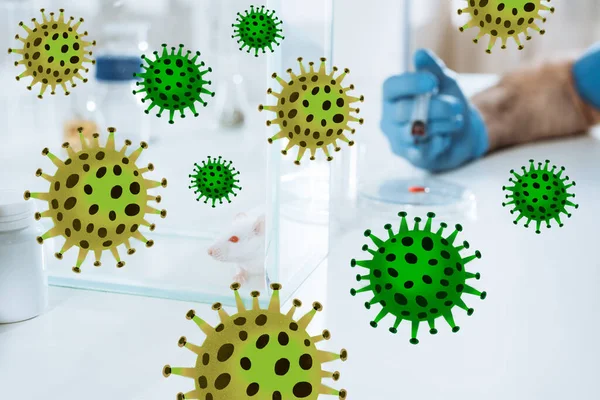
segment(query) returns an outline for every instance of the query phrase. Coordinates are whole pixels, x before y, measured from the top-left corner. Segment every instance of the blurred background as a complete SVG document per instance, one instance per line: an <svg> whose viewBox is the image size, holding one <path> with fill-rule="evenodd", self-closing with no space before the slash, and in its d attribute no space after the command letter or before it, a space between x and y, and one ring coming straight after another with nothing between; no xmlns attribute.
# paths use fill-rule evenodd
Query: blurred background
<svg viewBox="0 0 600 400"><path fill-rule="evenodd" d="M38 154L44 146L58 151L64 140L77 144L76 128L81 125L89 132L105 132L108 125L117 127L117 140L148 141L150 150L142 154L141 164L151 161L156 167L153 178L168 177L169 185L161 205L169 211L168 219L157 221L160 251L131 262L143 264L150 270L144 275L134 268L126 268L115 278L111 268L87 269L92 281L146 288L141 291L169 297L174 293L201 293L215 301L215 287L227 288L231 278L230 264L213 261L205 252L219 235L226 235L235 214L263 207L269 216L266 236L267 262L273 279L294 281L297 286L316 265L327 255L330 200L343 210L343 205L329 194L345 191L360 195L361 187L391 176L414 176L422 173L394 155L379 128L382 82L388 77L412 67L411 54L416 47L430 47L452 68L464 74L501 74L535 58L584 49L600 38L600 4L594 0L578 0L576 8L567 0L551 0L557 14L547 16L545 37L535 33L523 51L501 50L497 45L491 55L485 53L487 38L476 46L472 41L478 30L457 31L468 17L457 15L457 9L465 7L465 0L374 0L366 4L363 0L270 0L263 4L278 11L285 37L275 53L256 57L238 49L240 45L232 38L234 17L255 2L245 0L0 0L0 48L21 47L14 34L26 35L18 21L30 24L31 17L41 18L40 7L52 12L64 7L66 16L84 17L82 27L97 44L93 49L96 66L90 66L87 83L78 82L71 95L45 93L43 101L35 98L40 86L26 90L30 77L17 82L14 77L23 71L13 65L18 56L0 51L0 186L15 190L45 191L45 182L34 177L35 169L53 167ZM267 87L279 91L279 84L270 77L274 71L283 76L289 67L298 72L298 56L308 61L326 57L341 69L352 70L345 83L356 85L353 95L366 97L360 108L366 123L357 129L355 147L336 153L334 163L325 162L320 152L315 162L304 161L301 167L294 166L295 149L285 158L278 153L283 142L268 147L265 139L277 132L265 127L265 121L272 118L269 112L258 113L258 104L274 101L266 95ZM175 116L175 125L168 124L168 112L161 118L145 114L141 97L133 95L141 54L150 55L164 43L202 53L199 59L212 69L210 90L217 92L197 118ZM198 203L189 187L188 173L207 156L222 156L240 170L242 190L231 204L213 209ZM71 258L50 271L65 284L76 284L70 274ZM477 91L476 79L471 81L468 92ZM124 62L115 69L114 60ZM160 288L158 293L147 288Z"/></svg>
<svg viewBox="0 0 600 400"><path fill-rule="evenodd" d="M487 38L476 45L462 37L464 33L470 40L475 36L477 29L468 30L460 34L458 27L464 25L469 17L465 15L459 16L455 10L465 7L466 2L462 0L445 1L441 0L414 1L412 21L416 46L431 48L444 59L449 67L463 73L503 73L509 71L522 62L573 51L583 50L600 39L600 26L597 22L600 16L600 2L593 0L580 0L575 2L567 0L551 0L549 4L556 8L555 15L545 13L547 21L539 26L547 31L543 37L533 31L532 40L522 43L526 46L522 51L509 51L515 43L509 43L507 50L503 51L498 46L493 50L491 55L484 52L487 42Z"/></svg>
<svg viewBox="0 0 600 400"><path fill-rule="evenodd" d="M232 109L250 104L253 113L255 104L264 98L263 86L266 57L260 57L252 62L252 69L243 64L246 54L236 51L236 42L230 39L232 15L253 3L243 0L214 1L210 0L66 0L59 2L52 0L0 0L2 10L0 48L15 47L14 34L20 30L16 24L21 20L28 22L43 7L50 9L61 7L67 9L67 14L84 17L86 21L83 26L99 44L94 50L95 56L109 51L133 55L158 49L162 43L184 43L188 48L201 49L205 60L213 68L212 81L232 95L218 97L208 104L208 114L218 114L224 124L234 124L242 117ZM576 8L566 0L552 0L559 17L549 17L543 27L547 32L542 40L536 32L523 51L501 51L498 46L490 56L483 51L485 43L474 45L471 41L477 29L459 34L458 27L465 23L469 16L458 16L456 10L465 6L464 0L420 0L411 2L411 47L428 47L441 56L451 68L464 73L500 73L508 71L520 62L546 55L585 48L600 38L600 26L596 23L600 14L600 3L593 0L579 0ZM335 62L347 64L350 56L354 76L358 78L368 73L370 80L368 89L377 90L388 75L400 72L406 30L402 24L404 1L378 0L370 2L368 7L360 0L333 1L333 49ZM296 38L299 42L322 41L318 31L323 23L322 11L315 12L307 6L287 16L285 22L289 29L285 34L290 38L301 33L294 26L302 26L302 36ZM71 105L54 107L52 119L65 121L69 113L84 117L99 105L78 99L73 100ZM15 68L11 65L14 57L3 52L0 57L2 87L11 89L14 85ZM4 102L0 108L0 113L9 111L11 104L15 105L13 90L3 90ZM284 60L283 65L294 64L295 55L290 54L291 60ZM80 89L75 92L88 100L90 96ZM45 124L45 130L57 128L61 123L53 125ZM94 82L95 71L93 67L88 77ZM317 32L316 37L307 37L306 32ZM356 9L361 9L361 18L357 20ZM223 110L225 102L232 103Z"/></svg>

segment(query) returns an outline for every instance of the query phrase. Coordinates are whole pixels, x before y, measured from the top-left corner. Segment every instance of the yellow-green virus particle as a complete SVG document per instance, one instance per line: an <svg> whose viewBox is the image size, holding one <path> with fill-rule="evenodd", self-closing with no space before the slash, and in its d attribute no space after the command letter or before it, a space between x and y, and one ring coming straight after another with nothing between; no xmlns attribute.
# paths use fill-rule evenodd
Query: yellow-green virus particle
<svg viewBox="0 0 600 400"><path fill-rule="evenodd" d="M89 34L85 32L81 33L77 31L84 19L80 18L76 23L72 24L75 18L71 17L65 23L64 10L60 8L58 19L55 19L55 13L51 11L49 20L42 8L41 11L43 20L41 24L35 18L31 19L34 25L32 29L22 22L18 23L27 33L27 37L23 38L18 35L14 37L23 43L23 48L19 49L8 48L8 52L22 55L22 61L15 62L15 66L22 65L26 67L25 71L15 78L19 80L27 76L32 76L32 83L26 88L30 90L37 84L42 83L38 96L40 100L49 85L54 96L56 87L60 85L63 89L66 95L70 94L65 84L70 83L71 87L75 87L74 78L87 82L87 78L83 77L80 72L90 70L82 65L86 63L96 63L91 59L87 57L93 55L89 48L97 43L94 41L90 42L83 39Z"/></svg>
<svg viewBox="0 0 600 400"><path fill-rule="evenodd" d="M308 148L311 154L310 159L314 161L316 151L320 148L325 154L329 162L334 158L329 155L328 145L333 145L335 152L340 150L336 140L342 140L352 146L355 142L349 140L344 134L344 130L354 134L356 130L347 125L351 122L357 122L362 125L364 121L354 117L350 113L359 113L360 109L351 107L352 103L364 101L364 96L356 97L349 96L347 92L354 89L354 84L343 88L342 81L350 71L346 68L343 73L334 78L338 69L334 66L330 73L326 73L325 58L321 58L320 70L315 71L313 62L309 62L310 71L306 71L301 58L298 58L301 74L296 76L290 67L287 71L291 78L287 83L275 73L271 76L278 81L282 87L281 93L274 93L271 88L266 92L278 98L277 105L273 106L267 106L259 105L259 111L268 110L276 113L276 119L267 121L267 126L278 124L281 130L267 141L271 144L274 140L288 138L288 143L282 154L286 155L288 150L295 146L299 148L295 164L300 166L300 160Z"/></svg>
<svg viewBox="0 0 600 400"><path fill-rule="evenodd" d="M206 88L213 82L204 80L207 73L212 72L210 67L203 69L205 65L203 61L198 64L196 62L200 54L198 50L192 58L190 49L183 55L184 44L180 44L177 53L175 47L171 47L171 54L167 50L167 44L162 44L163 49L161 55L154 50L155 60L150 59L144 55L140 56L148 65L140 64L145 71L141 73L134 73L135 77L143 78L141 82L136 82L137 87L142 85L142 89L133 91L134 94L145 93L142 102L149 100L151 103L144 113L149 114L150 110L155 107L160 108L157 117L161 117L164 110L169 110L169 123L174 124L174 115L178 110L181 118L185 118L184 109L189 108L195 117L199 116L194 104L199 101L205 108L208 103L201 98L203 94L214 97L215 93Z"/></svg>
<svg viewBox="0 0 600 400"><path fill-rule="evenodd" d="M201 166L195 163L194 173L188 176L193 179L189 188L194 190L195 194L201 193L196 200L199 201L205 197L204 203L207 204L210 199L214 208L218 200L221 205L224 199L231 204L230 195L237 196L233 189L241 190L242 188L238 186L239 180L235 178L241 173L233 167L231 161L222 160L221 156L215 159L208 156L208 160L202 162Z"/></svg>
<svg viewBox="0 0 600 400"><path fill-rule="evenodd" d="M526 40L530 40L529 29L537 30L542 35L546 32L535 23L536 19L545 23L546 19L539 12L546 11L553 13L555 9L546 5L551 0L465 0L468 4L467 8L458 10L459 15L465 13L470 14L471 18L467 24L459 28L460 32L473 27L479 27L480 31L473 41L477 43L485 34L490 36L489 44L486 52L490 53L499 37L502 42L501 48L505 50L507 41L512 36L521 51L524 47L519 38L519 34L525 34Z"/></svg>
<svg viewBox="0 0 600 400"><path fill-rule="evenodd" d="M119 269L125 265L119 255L117 247L124 244L129 255L136 251L130 245L130 238L134 238L145 243L150 248L154 242L145 238L138 230L140 225L148 226L152 232L156 226L145 220L145 214L158 214L164 218L167 210L158 210L146 205L148 201L160 202L162 197L149 195L148 190L159 186L166 187L168 182L163 178L161 182L144 179L143 174L154 169L152 163L143 168L138 168L135 163L148 144L141 142L140 147L127 156L126 151L131 144L128 139L120 150L115 149L115 128L108 128L108 139L104 147L99 144L99 134L95 133L90 144L85 138L80 127L79 134L82 149L76 153L67 142L62 145L68 153L68 158L62 161L46 148L41 153L50 159L57 168L53 176L43 173L41 169L36 170L36 176L44 178L51 184L48 193L34 193L26 191L24 195L25 199L34 198L48 202L48 210L35 214L35 219L51 218L54 223L52 228L37 239L40 244L46 239L62 235L66 239L60 251L54 255L61 260L64 253L74 246L79 247L79 253L73 271L78 273L89 251L93 251L95 255L95 266L101 266L100 259L103 251L108 250L113 254Z"/></svg>
<svg viewBox="0 0 600 400"><path fill-rule="evenodd" d="M276 40L285 38L279 34L283 31L278 27L283 23L274 15L275 11L265 10L264 5L256 9L251 5L251 11L246 10L244 15L238 12L237 23L232 25L235 29L234 34L231 38L238 38L237 43L243 43L239 50L242 50L248 46L247 52L250 53L253 49L257 58L260 49L265 54L265 48L269 48L271 52L274 52L272 45L274 44L278 46L281 44Z"/></svg>
<svg viewBox="0 0 600 400"><path fill-rule="evenodd" d="M211 307L219 313L220 323L214 328L195 314L194 310L190 310L185 317L194 321L207 337L201 346L190 344L184 336L179 339L178 346L188 348L198 356L195 366L189 368L165 366L162 373L166 377L174 374L194 379L195 389L187 393L178 393L177 399L195 399L228 400L237 399L290 400L296 399L315 400L321 395L336 395L341 399L346 398L347 391L334 389L321 383L322 378L331 378L336 382L340 376L339 372L329 372L322 369L322 364L338 359L345 361L348 353L344 348L338 354L317 349L316 344L321 341L330 339L330 332L325 330L319 336L310 336L306 330L316 312L322 310L322 305L316 301L310 311L297 320L293 318L296 309L302 305L296 298L290 310L285 314L280 312L279 284L270 284L273 291L268 308L261 309L258 302L259 292L252 291L253 303L252 309L246 309L238 292L240 285L236 283L230 285L235 294L237 313L233 315L226 314L219 302Z"/></svg>
<svg viewBox="0 0 600 400"><path fill-rule="evenodd" d="M532 220L536 222L536 233L540 234L541 223L545 222L547 228L551 228L550 221L554 219L560 227L564 226L560 218L560 214L566 214L569 219L573 215L567 212L566 207L570 206L576 209L580 206L568 200L576 196L566 191L577 184L574 181L568 184L569 176L561 177L565 169L564 165L556 172L557 167L548 168L550 161L546 159L543 168L541 162L537 162L537 169L534 165L534 160L529 160L530 164L528 171L524 166L522 175L517 174L514 170L509 171L517 179L509 178L512 186L503 186L502 190L511 193L504 196L511 201L501 204L505 206L514 206L510 213L518 213L518 218L514 222L515 226L523 217L527 220L524 226L528 228Z"/></svg>
<svg viewBox="0 0 600 400"><path fill-rule="evenodd" d="M411 344L418 344L417 334L420 323L427 321L431 334L436 334L435 321L441 315L455 332L459 332L459 328L454 321L452 310L456 305L465 310L470 317L474 309L467 307L461 296L466 293L485 299L487 292L481 292L466 284L467 279L479 279L481 274L466 272L465 265L476 258L481 258L481 253L477 250L474 255L463 257L459 252L470 247L465 240L462 245L454 246L454 242L458 233L462 231L462 226L457 224L453 233L446 237L441 234L448 224L442 223L437 232L431 230L432 220L436 214L429 212L424 228L420 229L421 218L415 217L413 230L409 229L406 219L407 212L400 212L401 222L398 232L393 232L391 223L383 226L388 232L388 238L383 240L373 235L369 229L363 234L372 240L377 248L371 249L365 244L362 249L374 257L370 260L351 260L351 267L359 266L368 270L369 274L356 276L357 281L369 281L368 285L357 290L351 288L351 295L367 291L372 292L373 298L364 304L367 309L376 304L380 304L382 308L371 323L371 327L377 327L379 321L389 314L395 316L395 324L388 330L396 334L398 326L404 320L412 322Z"/></svg>

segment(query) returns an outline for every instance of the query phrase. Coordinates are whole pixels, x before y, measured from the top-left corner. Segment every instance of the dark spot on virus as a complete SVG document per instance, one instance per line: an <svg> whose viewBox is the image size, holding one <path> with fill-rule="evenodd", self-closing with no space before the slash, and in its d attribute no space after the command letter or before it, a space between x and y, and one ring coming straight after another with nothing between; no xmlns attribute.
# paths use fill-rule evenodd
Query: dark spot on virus
<svg viewBox="0 0 600 400"><path fill-rule="evenodd" d="M289 338L288 334L284 332L280 332L278 336L278 341L280 345L285 346L289 343Z"/></svg>
<svg viewBox="0 0 600 400"><path fill-rule="evenodd" d="M240 366L245 370L250 370L252 364L250 359L246 357L244 357L240 359Z"/></svg>
<svg viewBox="0 0 600 400"><path fill-rule="evenodd" d="M313 360L310 354L304 354L300 357L299 362L299 366L304 370L309 370L312 368L313 364Z"/></svg>
<svg viewBox="0 0 600 400"><path fill-rule="evenodd" d="M126 205L125 210L124 210L126 215L132 217L138 215L140 211L140 206L134 203Z"/></svg>
<svg viewBox="0 0 600 400"><path fill-rule="evenodd" d="M274 371L276 375L281 376L286 375L290 368L290 362L289 360L285 358L280 358L275 364Z"/></svg>
<svg viewBox="0 0 600 400"><path fill-rule="evenodd" d="M246 394L251 397L257 394L259 391L260 386L259 385L257 382L252 382L254 383L249 384L246 390Z"/></svg>
<svg viewBox="0 0 600 400"><path fill-rule="evenodd" d="M266 347L269 342L270 337L269 336L268 334L263 334L257 339L256 344L257 349L262 349Z"/></svg>
<svg viewBox="0 0 600 400"><path fill-rule="evenodd" d="M77 203L77 199L74 197L70 197L65 201L64 206L64 207L66 210L70 210L74 208Z"/></svg>
<svg viewBox="0 0 600 400"><path fill-rule="evenodd" d="M308 382L299 382L294 385L294 386L292 390L293 394L298 398L305 398L311 395L312 393L312 385Z"/></svg>
<svg viewBox="0 0 600 400"><path fill-rule="evenodd" d="M107 171L106 167L102 166L97 170L96 175L97 178L100 179L105 175Z"/></svg>
<svg viewBox="0 0 600 400"><path fill-rule="evenodd" d="M261 326L265 325L267 321L267 317L265 314L261 314L257 316L255 320L256 325Z"/></svg>
<svg viewBox="0 0 600 400"><path fill-rule="evenodd" d="M217 360L221 362L225 362L226 361L233 355L234 349L234 345L230 343L229 343L222 345L219 349L217 353Z"/></svg>
<svg viewBox="0 0 600 400"><path fill-rule="evenodd" d="M123 192L123 190L121 186L117 185L111 189L111 198L114 199L119 199L121 196Z"/></svg>
<svg viewBox="0 0 600 400"><path fill-rule="evenodd" d="M66 183L66 187L70 189L75 187L79 181L79 175L77 174L71 174L67 179Z"/></svg>
<svg viewBox="0 0 600 400"><path fill-rule="evenodd" d="M214 385L217 390L222 390L226 388L229 384L231 380L231 378L230 374L226 373L221 373L216 379Z"/></svg>

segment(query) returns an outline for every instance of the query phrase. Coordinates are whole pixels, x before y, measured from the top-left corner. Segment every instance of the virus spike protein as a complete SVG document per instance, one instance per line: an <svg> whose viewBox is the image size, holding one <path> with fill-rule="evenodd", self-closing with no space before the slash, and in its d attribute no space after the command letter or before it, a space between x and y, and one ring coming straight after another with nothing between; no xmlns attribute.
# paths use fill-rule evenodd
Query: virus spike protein
<svg viewBox="0 0 600 400"><path fill-rule="evenodd" d="M263 399L277 399L300 398L308 400L315 400L321 395L336 395L341 399L346 399L347 391L334 389L321 383L322 378L331 378L336 382L340 376L339 372L330 372L322 369L322 364L338 359L347 360L347 351L342 349L339 354L316 349L316 342L330 339L330 333L326 330L319 336L310 336L305 329L315 314L323 308L317 301L308 313L296 321L293 317L293 311L302 304L298 300L294 300L291 310L286 314L281 313L278 292L282 286L278 284L272 284L273 293L268 309L261 309L258 304L259 292L252 292L253 306L251 310L244 309L238 290L240 285L236 282L230 286L234 291L238 307L236 315L228 315L219 302L212 305L219 315L220 323L214 328L190 310L185 317L194 321L207 337L200 346L189 343L186 337L179 338L178 346L187 348L198 356L195 367L173 367L167 365L162 369L165 377L174 374L193 379L195 384L194 390L176 395L178 399L208 399L221 400L238 398L240 393Z"/></svg>
<svg viewBox="0 0 600 400"><path fill-rule="evenodd" d="M203 161L201 166L195 163L194 173L188 176L193 179L189 188L194 190L195 194L201 193L196 200L199 201L205 197L204 203L207 204L210 199L212 202L212 208L216 207L216 201L223 205L223 198L231 204L230 195L237 196L233 189L241 190L243 187L236 185L240 182L236 177L241 174L232 165L231 161L222 160L221 156L215 159L209 156L207 161Z"/></svg>
<svg viewBox="0 0 600 400"><path fill-rule="evenodd" d="M260 49L265 54L265 48L269 48L270 52L274 52L273 44L279 46L280 44L276 39L285 39L281 35L282 31L279 27L282 23L278 17L274 16L275 11L265 10L264 6L256 9L251 5L251 11L246 10L244 15L237 13L236 23L231 26L235 28L233 38L238 38L237 43L242 43L240 50L248 46L247 53L250 53L253 49L257 58Z"/></svg>
<svg viewBox="0 0 600 400"><path fill-rule="evenodd" d="M401 222L398 232L393 232L391 223L384 226L388 233L388 239L384 240L374 236L369 229L364 234L372 240L377 248L371 249L365 244L362 249L374 257L370 260L351 260L351 267L359 266L368 270L369 274L356 276L356 281L369 281L367 285L359 289L351 289L351 295L364 292L372 292L373 297L364 304L367 309L376 304L380 304L382 308L371 323L371 327L377 327L379 322L390 313L395 317L395 322L389 331L397 334L397 328L404 319L411 322L411 344L418 344L417 333L421 322L427 321L431 334L436 334L435 320L441 316L445 319L455 333L460 329L454 322L452 307L457 306L465 310L470 317L474 310L466 305L462 298L463 293L473 294L483 299L488 295L466 284L466 280L474 278L479 279L481 274L466 272L465 265L475 259L481 258L481 254L478 250L471 256L462 257L459 251L470 248L466 240L462 245L454 246L454 242L462 227L457 224L454 232L447 237L442 236L443 230L448 226L443 222L437 232L430 229L435 214L430 212L424 228L418 228L422 218L415 217L414 229L409 229L406 219L407 212L400 212Z"/></svg>
<svg viewBox="0 0 600 400"><path fill-rule="evenodd" d="M314 161L316 151L320 148L326 156L329 162L333 159L327 147L332 144L335 151L340 151L337 140L345 141L351 146L355 143L345 136L344 130L354 134L356 130L349 126L349 122L357 122L362 125L364 121L351 115L353 113L359 113L360 108L353 108L350 104L364 101L364 96L354 97L347 95L347 91L355 89L353 85L342 87L342 81L349 72L348 68L335 78L334 74L338 70L335 66L330 73L326 73L325 58L321 58L320 68L315 72L313 61L308 63L311 70L307 71L302 63L302 58L298 58L301 74L296 76L291 69L287 71L291 78L288 83L275 74L271 75L282 85L282 93L274 93L270 88L267 93L277 97L277 105L273 106L259 105L259 111L266 110L275 112L277 116L274 120L267 121L267 125L276 124L280 126L280 131L268 140L269 144L278 139L288 138L288 143L282 154L286 155L288 151L296 145L299 149L295 164L300 166L300 161L308 148L310 152L310 159Z"/></svg>
<svg viewBox="0 0 600 400"><path fill-rule="evenodd" d="M505 196L509 201L501 205L506 206L514 206L510 213L518 212L518 216L514 222L515 226L523 217L527 220L524 226L528 228L532 220L536 222L536 233L540 234L541 223L545 222L547 228L551 228L550 221L554 219L561 228L563 225L559 214L566 214L569 219L572 215L566 210L567 206L577 209L579 205L569 201L576 196L566 191L577 184L574 182L568 183L569 176L561 177L566 167L561 167L559 171L555 172L557 168L554 164L551 169L548 168L550 161L546 159L543 168L541 162L537 162L537 169L534 165L534 160L529 160L530 164L528 171L523 165L521 176L513 170L509 171L517 179L509 178L513 186L503 186L502 190L510 192Z"/></svg>
<svg viewBox="0 0 600 400"><path fill-rule="evenodd" d="M134 163L147 145L144 141L137 150L127 156L126 151L131 142L127 140L121 150L116 150L114 138L116 128L108 128L109 133L105 148L99 144L99 134L95 133L90 144L83 135L83 129L79 128L82 150L75 152L67 142L62 145L68 153L68 158L62 161L46 148L42 152L58 169L53 176L43 173L41 169L36 170L36 176L44 178L50 183L50 190L46 193L25 192L24 196L26 200L33 198L47 201L49 206L47 211L35 214L36 220L43 217L52 218L54 226L36 240L41 244L46 239L62 235L66 239L60 251L54 255L61 260L64 253L74 246L79 247L79 253L73 271L78 273L89 251L93 251L95 256L95 266L100 266L100 258L103 251L108 250L114 255L119 269L125 265L118 254L117 246L124 244L129 255L136 251L130 245L129 239L134 238L145 243L150 248L154 242L145 238L138 230L140 225L148 226L152 232L156 226L146 221L145 214L159 214L162 218L166 217L166 210L158 210L146 204L150 200L160 202L162 197L148 195L147 190L161 186L166 187L168 182L163 178L161 182L146 179L141 175L154 169L151 163L145 168L138 168Z"/></svg>
<svg viewBox="0 0 600 400"><path fill-rule="evenodd" d="M80 70L88 73L89 69L84 67L84 63L95 63L95 61L88 57L92 55L90 48L95 45L95 41L86 41L87 32L79 33L78 29L84 20L83 18L72 24L75 19L71 17L65 22L64 10L60 8L58 19L53 11L49 13L50 19L45 15L45 10L41 9L43 20L41 24L33 17L32 21L34 26L30 28L22 22L18 24L28 33L24 39L17 34L14 38L23 43L22 49L9 48L7 53L16 53L23 57L21 61L15 62L15 66L23 65L26 70L16 77L17 81L25 77L31 76L32 80L27 89L31 90L39 82L41 86L38 96L40 100L49 85L51 89L51 95L55 94L56 86L60 85L67 96L70 94L65 84L70 83L72 87L76 87L74 78L81 79L84 83L88 80L81 75Z"/></svg>
<svg viewBox="0 0 600 400"><path fill-rule="evenodd" d="M190 49L183 55L184 44L180 44L177 53L175 47L171 47L171 54L167 50L167 44L162 44L163 49L161 55L154 50L155 60L152 60L144 55L140 56L147 63L139 65L146 71L139 73L134 73L135 77L142 78L142 82L136 82L137 87L142 85L142 89L134 90L132 94L145 93L142 102L149 100L150 104L145 111L148 115L152 108L159 107L159 112L155 116L160 117L165 109L169 111L169 123L173 125L175 113L179 111L181 118L185 118L184 110L188 107L196 118L199 114L194 104L199 101L203 106L207 106L207 102L202 99L202 93L214 97L215 93L206 88L213 82L204 80L205 75L213 70L209 67L204 70L205 62L195 63L201 53L197 51L194 56L190 58L191 53Z"/></svg>
<svg viewBox="0 0 600 400"><path fill-rule="evenodd" d="M473 27L479 27L480 31L473 41L477 43L483 36L488 35L490 36L489 44L486 52L490 53L499 37L502 42L501 48L505 50L508 39L512 37L521 51L524 47L519 38L519 34L525 34L526 40L531 40L529 29L537 30L542 35L546 32L535 23L536 19L545 23L546 18L542 17L540 11L547 11L554 13L555 9L546 5L551 0L491 0L489 1L466 1L470 3L466 8L458 10L458 14L470 14L471 18L468 23L458 29L462 32Z"/></svg>

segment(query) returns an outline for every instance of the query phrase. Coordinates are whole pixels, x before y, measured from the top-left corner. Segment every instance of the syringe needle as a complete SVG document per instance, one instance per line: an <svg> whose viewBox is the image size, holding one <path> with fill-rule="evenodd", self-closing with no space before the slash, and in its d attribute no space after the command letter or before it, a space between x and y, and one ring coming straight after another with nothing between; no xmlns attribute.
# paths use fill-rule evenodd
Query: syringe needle
<svg viewBox="0 0 600 400"><path fill-rule="evenodd" d="M427 121L428 117L429 105L432 94L430 93L426 93L417 96L415 100L415 104L411 118L411 134L414 138L416 145L419 137L425 138L427 131Z"/></svg>

